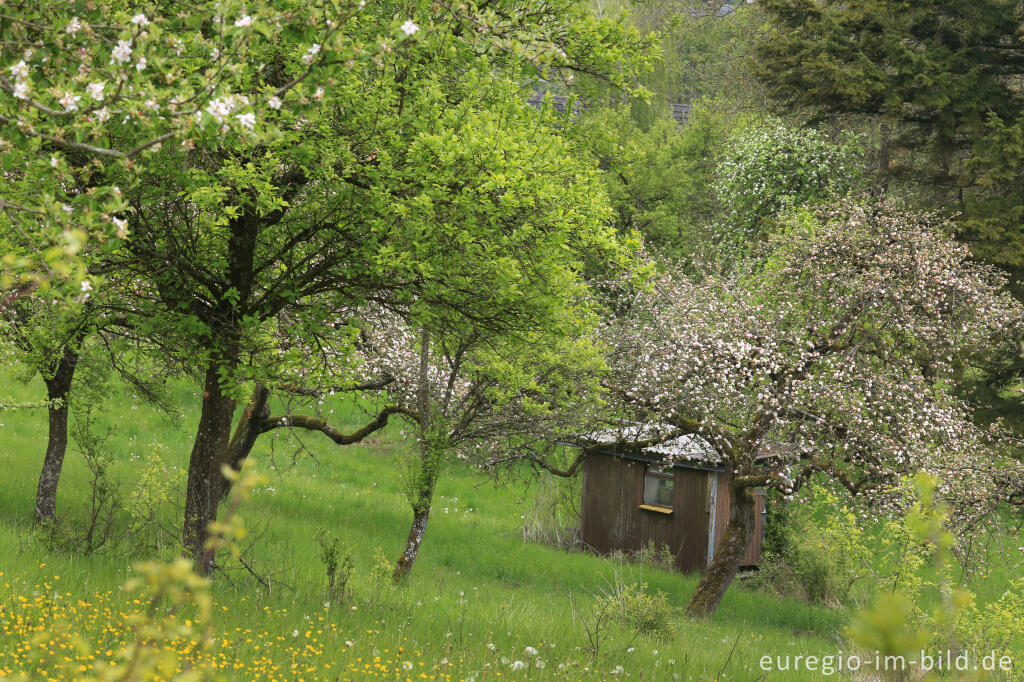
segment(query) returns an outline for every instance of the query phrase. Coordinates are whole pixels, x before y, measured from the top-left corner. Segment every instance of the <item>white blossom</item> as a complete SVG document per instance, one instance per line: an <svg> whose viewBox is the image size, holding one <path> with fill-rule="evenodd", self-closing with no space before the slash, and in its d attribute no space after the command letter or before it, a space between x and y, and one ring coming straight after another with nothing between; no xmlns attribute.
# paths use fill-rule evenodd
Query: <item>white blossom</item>
<svg viewBox="0 0 1024 682"><path fill-rule="evenodd" d="M313 43L313 44L307 51L305 55L303 55L302 60L306 65L311 64L315 57L321 50L321 45L317 43Z"/></svg>
<svg viewBox="0 0 1024 682"><path fill-rule="evenodd" d="M21 60L16 64L10 67L9 70L14 78L17 80L27 79L29 75L29 68L25 61Z"/></svg>
<svg viewBox="0 0 1024 682"><path fill-rule="evenodd" d="M141 28L149 25L151 23L143 13L139 13L132 16L131 23Z"/></svg>
<svg viewBox="0 0 1024 682"><path fill-rule="evenodd" d="M235 21L234 26L240 28L248 27L252 25L253 21L252 16L246 14Z"/></svg>
<svg viewBox="0 0 1024 682"><path fill-rule="evenodd" d="M103 101L105 96L104 94L105 82L98 82L94 83L90 83L85 87L90 97L97 102Z"/></svg>
<svg viewBox="0 0 1024 682"><path fill-rule="evenodd" d="M72 35L76 35L83 27L82 23L78 17L73 17L70 21L65 28L65 32Z"/></svg>
<svg viewBox="0 0 1024 682"><path fill-rule="evenodd" d="M64 108L65 111L73 111L78 109L78 104L82 97L66 91L59 101L60 105Z"/></svg>
<svg viewBox="0 0 1024 682"><path fill-rule="evenodd" d="M211 100L207 105L205 111L213 117L218 123L222 123L233 111L235 107L235 101L233 97L222 97Z"/></svg>
<svg viewBox="0 0 1024 682"><path fill-rule="evenodd" d="M110 64L112 65L116 63L121 64L127 63L131 60L132 48L132 40L119 40L115 48L112 50Z"/></svg>
<svg viewBox="0 0 1024 682"><path fill-rule="evenodd" d="M256 119L255 114L250 112L236 115L236 119L238 119L241 125L245 128L251 130L255 127Z"/></svg>
<svg viewBox="0 0 1024 682"><path fill-rule="evenodd" d="M112 218L112 222L115 226L117 228L116 232L116 236L121 239L126 239L128 235L127 220L116 217Z"/></svg>
<svg viewBox="0 0 1024 682"><path fill-rule="evenodd" d="M410 19L401 26L401 30L408 36L412 35L419 31L419 26Z"/></svg>
<svg viewBox="0 0 1024 682"><path fill-rule="evenodd" d="M267 104L268 107L274 110L279 110L283 103L279 97L275 95L268 99Z"/></svg>

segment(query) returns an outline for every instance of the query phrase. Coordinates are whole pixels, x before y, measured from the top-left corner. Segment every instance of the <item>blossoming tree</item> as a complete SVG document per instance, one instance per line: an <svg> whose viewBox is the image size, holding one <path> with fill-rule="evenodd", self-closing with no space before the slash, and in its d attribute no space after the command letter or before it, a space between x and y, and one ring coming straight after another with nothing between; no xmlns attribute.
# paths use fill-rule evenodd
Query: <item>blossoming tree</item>
<svg viewBox="0 0 1024 682"><path fill-rule="evenodd" d="M628 412L671 427L671 434L699 434L713 446L723 467L731 498L728 529L688 605L689 614L706 617L715 610L739 567L753 530L754 488L774 488L791 494L811 478L827 480L862 502L874 515L898 511L900 477L923 469L939 478L941 494L955 506L954 520L962 529L985 516L1016 491L1006 482L1010 464L997 465L989 435L973 425L969 407L952 394L949 381L958 362L981 343L1020 321L1020 312L1001 291L1003 279L992 270L971 262L967 251L944 236L933 219L913 215L887 204L847 206L803 215L772 241L771 257L756 271L730 277L711 273L694 282L670 271L651 288L629 297L618 291L619 314L602 327L613 371L608 387Z"/></svg>
<svg viewBox="0 0 1024 682"><path fill-rule="evenodd" d="M365 3L351 2L227 2L194 4L186 11L157 5L144 10L118 2L45 4L23 3L6 6L0 30L0 134L4 184L0 200L0 238L4 299L19 295L42 284L88 282L81 251L85 245L114 246L128 238L121 190L138 180L138 171L164 161L157 153L163 145L191 147L213 137L244 134L252 143L273 134L277 122L257 113L287 103L294 109L344 65L341 55L353 60L371 59L382 47L372 42L356 44L338 30L360 12ZM239 93L239 77L257 64L269 44L297 54L301 66L271 88Z"/></svg>
<svg viewBox="0 0 1024 682"><path fill-rule="evenodd" d="M380 391L378 399L409 421L417 445L404 473L405 492L413 514L407 542L393 569L396 582L409 576L421 548L429 519L435 486L444 469L456 463L489 468L518 461L540 462L551 469L550 460L537 458L537 451L547 451L555 440L569 438L599 405L597 379L604 365L599 351L586 334L595 318L584 300L582 283L568 286L565 293L577 295L562 308L558 325L550 319L535 328L509 332L490 330L454 316L434 316L411 324L382 309L366 311L363 344L359 354L364 371L391 379Z"/></svg>

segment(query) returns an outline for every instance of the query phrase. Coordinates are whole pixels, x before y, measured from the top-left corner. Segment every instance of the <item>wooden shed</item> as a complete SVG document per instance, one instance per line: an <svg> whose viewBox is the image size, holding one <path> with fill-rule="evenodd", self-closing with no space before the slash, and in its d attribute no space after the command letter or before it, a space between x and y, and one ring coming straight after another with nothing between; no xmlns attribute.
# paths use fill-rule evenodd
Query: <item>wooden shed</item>
<svg viewBox="0 0 1024 682"><path fill-rule="evenodd" d="M652 541L659 548L666 544L674 556L677 569L686 572L701 571L709 564L725 532L729 516L729 490L716 454L707 442L695 436L684 436L650 448L638 450L598 444L586 448L587 455L583 463L580 537L584 545L601 554L609 554L616 551L638 551ZM754 532L742 566L756 566L760 563L765 525L765 504L763 492L758 489ZM673 464L664 464L669 457Z"/></svg>

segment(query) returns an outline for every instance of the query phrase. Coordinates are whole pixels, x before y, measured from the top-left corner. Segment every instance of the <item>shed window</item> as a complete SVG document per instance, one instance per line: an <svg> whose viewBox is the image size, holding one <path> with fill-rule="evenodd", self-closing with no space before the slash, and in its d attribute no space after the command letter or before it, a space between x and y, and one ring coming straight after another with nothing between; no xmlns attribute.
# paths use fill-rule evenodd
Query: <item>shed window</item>
<svg viewBox="0 0 1024 682"><path fill-rule="evenodd" d="M671 468L665 470L657 466L649 466L646 472L645 477L643 504L648 505L672 509L674 480Z"/></svg>

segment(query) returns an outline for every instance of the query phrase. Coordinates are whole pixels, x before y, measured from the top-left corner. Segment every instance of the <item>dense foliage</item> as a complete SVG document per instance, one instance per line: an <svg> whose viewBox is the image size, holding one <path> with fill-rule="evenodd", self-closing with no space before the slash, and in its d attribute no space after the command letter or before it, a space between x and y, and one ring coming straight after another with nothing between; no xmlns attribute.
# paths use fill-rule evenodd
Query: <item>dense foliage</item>
<svg viewBox="0 0 1024 682"><path fill-rule="evenodd" d="M723 206L717 236L729 250L744 249L766 238L787 210L810 204L819 204L833 198L841 200L857 189L861 172L859 165L859 151L856 139L837 144L815 129L795 129L778 120L769 120L744 129L732 139L717 166L713 187L719 205Z"/></svg>

